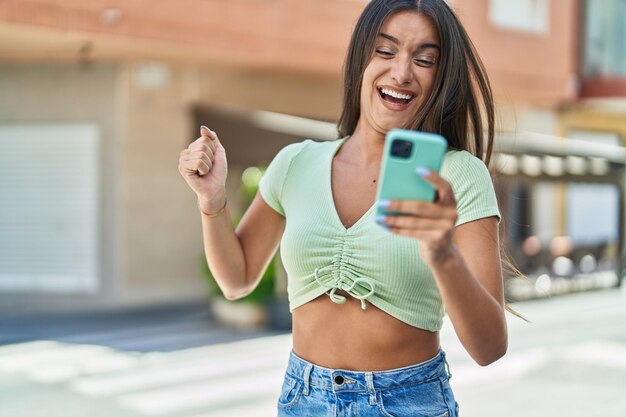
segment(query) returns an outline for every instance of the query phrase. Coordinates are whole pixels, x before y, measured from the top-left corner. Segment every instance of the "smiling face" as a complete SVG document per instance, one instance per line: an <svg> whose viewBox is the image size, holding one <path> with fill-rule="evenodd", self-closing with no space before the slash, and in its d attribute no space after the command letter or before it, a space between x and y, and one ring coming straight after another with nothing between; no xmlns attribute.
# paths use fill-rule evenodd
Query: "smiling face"
<svg viewBox="0 0 626 417"><path fill-rule="evenodd" d="M374 42L374 48L371 59L363 73L360 101L361 109L359 123L382 134L394 128L405 127L414 118L422 104L427 100L433 85L438 65L440 53L440 44L437 30L430 18L414 11L400 11L387 18Z"/></svg>

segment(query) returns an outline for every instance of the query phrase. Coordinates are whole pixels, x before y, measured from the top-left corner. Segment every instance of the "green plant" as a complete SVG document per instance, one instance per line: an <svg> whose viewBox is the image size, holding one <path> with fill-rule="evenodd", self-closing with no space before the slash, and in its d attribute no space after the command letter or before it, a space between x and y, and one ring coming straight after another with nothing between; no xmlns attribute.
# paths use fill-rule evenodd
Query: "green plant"
<svg viewBox="0 0 626 417"><path fill-rule="evenodd" d="M274 296L276 276L276 268L275 263L277 260L275 256L269 264L264 273L259 284L250 294L233 302L247 302L259 304L264 304ZM262 166L254 166L248 168L243 172L239 190L242 196L246 208L250 205L257 192L259 182L266 168ZM201 258L201 268L202 274L207 282L210 296L215 297L224 297L209 268L204 255ZM242 216L242 213L231 213L233 220L233 227L236 228Z"/></svg>

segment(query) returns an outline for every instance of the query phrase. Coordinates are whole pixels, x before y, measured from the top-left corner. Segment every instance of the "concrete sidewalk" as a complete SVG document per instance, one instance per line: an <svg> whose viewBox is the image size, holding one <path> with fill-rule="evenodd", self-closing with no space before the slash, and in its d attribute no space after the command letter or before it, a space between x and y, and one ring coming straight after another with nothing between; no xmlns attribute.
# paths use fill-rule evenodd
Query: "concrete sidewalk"
<svg viewBox="0 0 626 417"><path fill-rule="evenodd" d="M128 328L107 342L106 331L85 333L81 340L78 324L73 324L73 338L50 341L28 342L0 347L0 416L15 417L131 417L150 416L173 417L275 416L274 407L291 343L290 334L268 335L225 343L221 343L161 351L120 349L130 346ZM528 417L626 415L626 292L618 290L603 290L515 304L515 308L531 320L531 325L509 315L510 348L506 357L487 367L480 367L471 360L457 339L450 322L446 320L441 334L442 344L451 366L453 385L462 417ZM159 330L142 321L142 326L151 330L153 347L157 340L176 340L179 336L176 324L191 320L192 314L173 315L170 323L161 316L156 324L168 323ZM114 329L108 328L109 335L116 335ZM149 337L140 333L138 339Z"/></svg>
<svg viewBox="0 0 626 417"><path fill-rule="evenodd" d="M477 366L469 360L448 323L442 344L447 345L453 372L452 385L456 392L463 416L488 417L494 416L527 417L561 416L576 417L607 416L626 416L626 292L619 290L602 290L604 291L568 295L546 300L519 303L513 306L533 322L528 324L509 315L509 351L503 359L485 368Z"/></svg>

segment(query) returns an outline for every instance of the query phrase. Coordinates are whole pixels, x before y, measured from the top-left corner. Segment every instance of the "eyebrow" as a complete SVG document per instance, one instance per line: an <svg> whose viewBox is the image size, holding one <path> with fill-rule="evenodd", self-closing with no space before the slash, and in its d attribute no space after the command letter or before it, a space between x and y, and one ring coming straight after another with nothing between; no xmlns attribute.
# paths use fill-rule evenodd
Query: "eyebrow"
<svg viewBox="0 0 626 417"><path fill-rule="evenodd" d="M399 40L393 36L382 32L381 32L377 35L381 37L382 37L398 45L401 44ZM430 48L439 50L440 52L440 46L434 43L423 43L416 49L426 49Z"/></svg>

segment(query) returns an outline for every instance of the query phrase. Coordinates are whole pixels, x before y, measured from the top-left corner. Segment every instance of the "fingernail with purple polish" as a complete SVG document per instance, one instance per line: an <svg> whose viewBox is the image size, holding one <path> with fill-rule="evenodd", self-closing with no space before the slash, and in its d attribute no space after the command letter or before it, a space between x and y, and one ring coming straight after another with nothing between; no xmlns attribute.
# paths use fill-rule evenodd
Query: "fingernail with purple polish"
<svg viewBox="0 0 626 417"><path fill-rule="evenodd" d="M416 173L421 176L427 176L430 174L430 170L424 167L417 167L416 169Z"/></svg>

